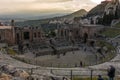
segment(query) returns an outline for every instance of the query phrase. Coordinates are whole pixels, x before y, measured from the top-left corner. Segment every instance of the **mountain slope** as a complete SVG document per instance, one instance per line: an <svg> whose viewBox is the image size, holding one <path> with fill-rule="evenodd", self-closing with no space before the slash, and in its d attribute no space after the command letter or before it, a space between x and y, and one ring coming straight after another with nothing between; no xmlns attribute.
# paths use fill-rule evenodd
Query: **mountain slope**
<svg viewBox="0 0 120 80"><path fill-rule="evenodd" d="M40 24L48 24L50 22L48 21L54 20L58 20L63 18L67 18L67 19L76 17L80 17L86 14L88 14L86 13L88 12L83 9L82 9L78 11L68 15L56 17L52 18L44 19L34 20L30 20L22 22L18 22L17 21L16 26L29 26L27 25L32 26L40 26Z"/></svg>
<svg viewBox="0 0 120 80"><path fill-rule="evenodd" d="M106 2L107 3L102 3L98 5L92 9L88 12L87 17L92 16L98 15L102 15L104 12L105 8L108 3Z"/></svg>
<svg viewBox="0 0 120 80"><path fill-rule="evenodd" d="M87 11L83 9L80 10L75 12L71 14L64 16L62 17L69 18L80 17L87 14Z"/></svg>

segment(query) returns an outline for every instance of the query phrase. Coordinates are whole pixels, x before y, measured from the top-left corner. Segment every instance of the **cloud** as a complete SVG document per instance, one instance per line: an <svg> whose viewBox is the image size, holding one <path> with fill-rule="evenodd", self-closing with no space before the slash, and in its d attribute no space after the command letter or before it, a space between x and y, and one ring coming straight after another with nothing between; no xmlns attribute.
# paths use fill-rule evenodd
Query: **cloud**
<svg viewBox="0 0 120 80"><path fill-rule="evenodd" d="M57 2L62 2L73 1L71 0L37 0L34 2L41 2L45 3L48 2L46 3L52 2L50 3Z"/></svg>
<svg viewBox="0 0 120 80"><path fill-rule="evenodd" d="M78 10L83 9L89 10L95 6L96 4L94 3L90 0L0 0L0 6L1 4L0 8L1 12L0 12L1 14L8 13L23 12L30 12L34 13L35 12L42 13L46 12L45 13L49 12L47 13L52 12L73 12Z"/></svg>
<svg viewBox="0 0 120 80"><path fill-rule="evenodd" d="M90 0L93 2L98 4L102 2L100 1L106 1L104 0Z"/></svg>

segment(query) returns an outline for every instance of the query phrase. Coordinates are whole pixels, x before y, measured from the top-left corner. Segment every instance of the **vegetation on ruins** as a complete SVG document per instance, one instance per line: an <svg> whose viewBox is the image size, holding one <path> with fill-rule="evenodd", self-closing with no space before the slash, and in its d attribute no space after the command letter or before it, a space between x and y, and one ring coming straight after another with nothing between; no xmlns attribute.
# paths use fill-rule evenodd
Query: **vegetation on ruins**
<svg viewBox="0 0 120 80"><path fill-rule="evenodd" d="M120 28L120 22L115 25L116 28Z"/></svg>
<svg viewBox="0 0 120 80"><path fill-rule="evenodd" d="M120 29L114 28L106 28L105 30L101 32L101 34L107 36L105 37L113 38L119 35L120 35Z"/></svg>

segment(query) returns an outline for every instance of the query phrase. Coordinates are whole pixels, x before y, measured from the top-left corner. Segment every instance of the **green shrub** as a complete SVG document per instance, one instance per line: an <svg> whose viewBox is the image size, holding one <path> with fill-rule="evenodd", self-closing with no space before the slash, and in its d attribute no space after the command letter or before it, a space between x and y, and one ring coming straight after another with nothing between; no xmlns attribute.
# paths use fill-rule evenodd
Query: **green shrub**
<svg viewBox="0 0 120 80"><path fill-rule="evenodd" d="M13 55L17 54L13 49L9 48L7 51L8 54Z"/></svg>

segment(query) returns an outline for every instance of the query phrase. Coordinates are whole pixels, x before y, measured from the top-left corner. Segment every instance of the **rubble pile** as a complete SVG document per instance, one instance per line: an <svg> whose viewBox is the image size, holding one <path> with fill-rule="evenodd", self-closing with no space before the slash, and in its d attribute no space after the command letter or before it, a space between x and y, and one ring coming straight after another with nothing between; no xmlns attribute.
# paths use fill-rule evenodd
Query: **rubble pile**
<svg viewBox="0 0 120 80"><path fill-rule="evenodd" d="M11 65L8 65L4 64L6 65L1 65L0 68L0 80L28 80L26 79L30 76L29 75L26 71L22 70L16 68Z"/></svg>
<svg viewBox="0 0 120 80"><path fill-rule="evenodd" d="M36 74L32 73L34 74L29 74L29 73L23 70L19 69L16 68L11 65L4 64L6 65L0 65L0 80L70 80L68 78L60 76L56 76L48 72L46 73L47 72L43 73Z"/></svg>

